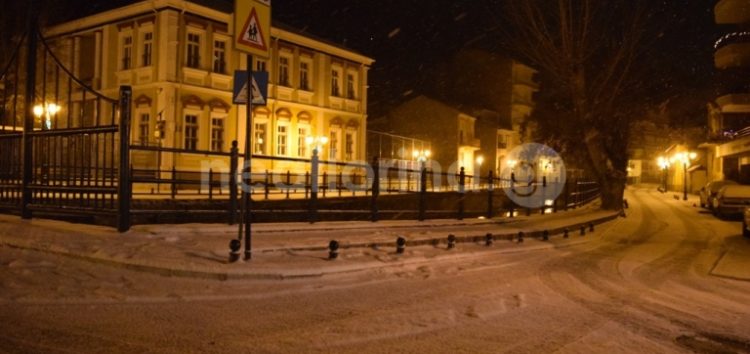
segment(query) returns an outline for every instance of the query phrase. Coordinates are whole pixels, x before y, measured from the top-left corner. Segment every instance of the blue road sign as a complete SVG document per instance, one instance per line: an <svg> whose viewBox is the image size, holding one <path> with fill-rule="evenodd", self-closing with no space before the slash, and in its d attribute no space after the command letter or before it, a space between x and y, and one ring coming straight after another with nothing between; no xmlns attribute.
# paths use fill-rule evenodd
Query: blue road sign
<svg viewBox="0 0 750 354"><path fill-rule="evenodd" d="M268 87L268 72L262 71L257 72L253 72L252 89L253 105L265 105L266 103ZM247 71L235 71L234 76L233 103L236 104L247 104Z"/></svg>

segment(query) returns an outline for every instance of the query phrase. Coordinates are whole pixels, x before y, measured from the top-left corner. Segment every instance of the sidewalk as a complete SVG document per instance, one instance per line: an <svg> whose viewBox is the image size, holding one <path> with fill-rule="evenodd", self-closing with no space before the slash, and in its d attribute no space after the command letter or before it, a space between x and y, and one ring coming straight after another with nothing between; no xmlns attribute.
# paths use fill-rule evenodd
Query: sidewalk
<svg viewBox="0 0 750 354"><path fill-rule="evenodd" d="M288 223L253 224L253 259L249 262L228 263L229 241L237 236L238 226L211 224L149 225L136 226L129 232L120 234L111 228L40 219L22 220L15 216L0 215L0 246L38 251L103 264L164 275L215 279L246 278L270 278L277 279L318 276L381 267L401 266L445 257L454 258L468 257L477 252L516 252L522 250L557 247L561 244L579 243L591 238L580 237L578 232L580 225L597 224L616 218L618 213L601 211L596 204L574 210L545 215L520 216L513 218L453 220L354 222ZM523 243L507 242L522 230L528 239L540 236L543 230L550 230L551 242L529 241ZM339 260L328 261L328 242L335 238L341 245ZM395 254L395 240L399 235L407 239L407 252L402 255ZM455 235L460 242L456 251L446 251L445 240L449 233ZM482 246L485 233L492 233L497 241L493 247ZM571 229L570 239L563 241L561 231L566 227Z"/></svg>

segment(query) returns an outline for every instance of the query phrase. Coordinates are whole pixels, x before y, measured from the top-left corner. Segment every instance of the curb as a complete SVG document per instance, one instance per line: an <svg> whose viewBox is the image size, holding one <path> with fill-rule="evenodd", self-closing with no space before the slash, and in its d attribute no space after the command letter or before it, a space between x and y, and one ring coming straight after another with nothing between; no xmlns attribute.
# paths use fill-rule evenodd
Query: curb
<svg viewBox="0 0 750 354"><path fill-rule="evenodd" d="M316 272L311 272L307 269L285 274L278 272L257 273L247 272L217 272L180 268L168 268L164 266L152 265L136 262L103 258L73 253L68 251L58 250L52 245L45 247L15 244L7 242L1 242L0 247L5 247L38 252L125 269L165 276L217 280L221 281L246 279L267 280L282 280L306 278L316 278L331 274L340 274L357 272L366 269L383 268L416 264L447 258L458 258L467 257L474 254L456 254L446 255L429 258L414 258L400 261L390 264L379 262L369 262L346 268L333 269L326 271L325 267L318 268ZM610 215L594 219L584 223L576 223L549 230L549 236L562 234L566 228L572 231L582 226L597 225L616 219L620 216L620 211ZM387 242L365 243L342 245L342 249L355 248L396 247L395 242ZM446 238L430 238L418 240L407 241L407 245L416 246L447 244ZM329 249L325 247L301 247L270 250L266 250L262 252L287 251L323 251ZM472 243L484 241L485 236L468 236L456 237L456 243ZM552 247L547 245L519 250L493 250L502 253L507 253L545 249ZM516 234L511 233L493 235L495 240L513 240ZM535 229L525 233L527 237L536 238L541 238L544 230Z"/></svg>

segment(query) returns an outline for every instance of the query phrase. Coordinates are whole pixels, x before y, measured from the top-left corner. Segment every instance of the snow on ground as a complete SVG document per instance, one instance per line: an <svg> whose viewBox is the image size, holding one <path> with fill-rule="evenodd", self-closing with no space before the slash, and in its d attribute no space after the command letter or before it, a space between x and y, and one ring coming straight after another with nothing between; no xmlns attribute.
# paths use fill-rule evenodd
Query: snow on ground
<svg viewBox="0 0 750 354"><path fill-rule="evenodd" d="M597 227L595 234L547 243L529 240L522 244L498 241L494 252L476 244L461 244L454 252L431 246L408 248L406 258L425 258L425 262L406 263L304 279L222 281L165 277L0 246L0 297L0 350L11 352L45 351L172 352L444 352L448 353L501 352L528 353L551 352L624 352L750 352L750 337L745 329L750 317L750 283L710 275L729 244L746 252L750 246L737 241L739 222L718 220L687 203L656 192L652 187L629 190L629 216ZM362 248L343 253L341 264L368 262L380 258L383 263L398 257L388 250ZM329 264L319 251L280 252L290 259L310 258L306 265ZM321 231L323 239L333 231Z"/></svg>

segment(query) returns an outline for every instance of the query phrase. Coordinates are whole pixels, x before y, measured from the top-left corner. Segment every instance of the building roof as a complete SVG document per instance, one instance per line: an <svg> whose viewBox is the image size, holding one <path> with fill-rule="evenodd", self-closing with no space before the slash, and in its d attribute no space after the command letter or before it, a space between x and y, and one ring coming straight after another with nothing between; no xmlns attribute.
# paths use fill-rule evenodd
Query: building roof
<svg viewBox="0 0 750 354"><path fill-rule="evenodd" d="M235 9L232 1L220 0L144 0L140 1L128 0L110 0L105 2L94 2L71 18L63 19L59 21L50 23L50 27L55 28L71 27L71 29L57 31L53 31L54 35L71 31L82 30L81 26L66 26L66 24L80 20L109 12L113 13L118 12L123 8L141 5L148 5L148 10L154 10L167 7L173 7L179 3L190 3L204 7L211 10L217 11L226 15L231 15ZM375 60L362 53L330 40L322 38L310 33L272 19L272 28L311 39L317 42L357 55L366 64L371 65ZM94 21L86 21L92 23L88 26L102 25Z"/></svg>

